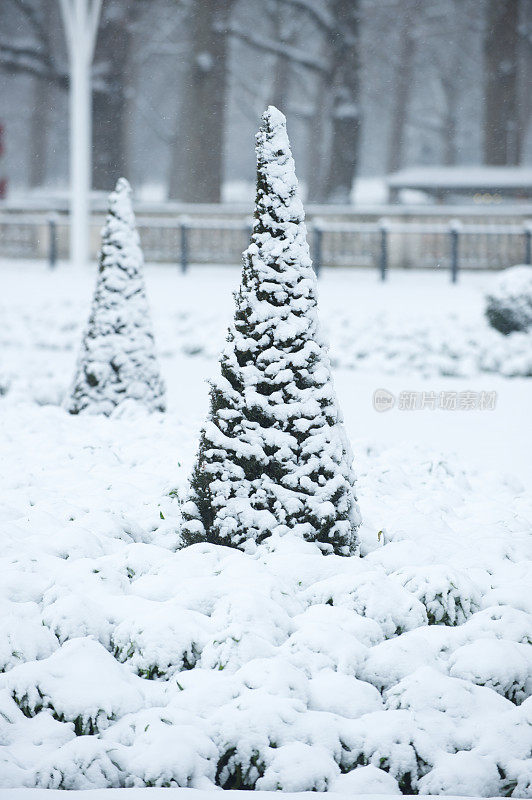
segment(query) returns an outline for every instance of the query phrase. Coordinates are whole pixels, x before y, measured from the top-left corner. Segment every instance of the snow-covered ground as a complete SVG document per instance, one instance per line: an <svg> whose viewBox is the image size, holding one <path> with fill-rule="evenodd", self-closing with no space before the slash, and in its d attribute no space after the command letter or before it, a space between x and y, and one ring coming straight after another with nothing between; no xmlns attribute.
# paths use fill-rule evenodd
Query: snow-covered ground
<svg viewBox="0 0 532 800"><path fill-rule="evenodd" d="M130 789L111 789L72 791L69 795L69 800L213 800L214 791L176 788L134 788ZM38 789L12 789L3 791L0 787L0 799L5 800L64 800L65 795L60 790ZM233 800L270 800L271 795L264 792L245 790L247 791L232 790L228 796ZM316 800L316 793L283 793L282 800ZM346 800L353 797L353 793L329 793L326 800ZM376 800L375 795L367 794L357 794L357 800ZM378 800L388 800L396 795L390 795L378 794ZM430 796L424 795L415 795L416 800L423 800ZM459 796L450 796L447 800L459 800Z"/></svg>
<svg viewBox="0 0 532 800"><path fill-rule="evenodd" d="M217 369L216 357L232 310L231 290L238 284L239 269L196 267L183 277L172 267L147 267L146 277L164 378L168 388L168 413L150 416L130 406L109 417L69 417L58 406L72 376L81 331L90 305L94 276L61 266L53 275L40 264L0 262L0 384L5 388L0 403L0 707L0 790L17 798L9 787L85 788L176 785L207 790L214 785L288 791L328 790L346 795L410 793L532 797L532 628L531 577L532 487L531 430L532 386L531 375L532 342L526 335L501 336L487 327L482 315L482 294L490 276L464 274L458 287L449 286L447 274L392 273L386 286L371 272L326 271L320 286L321 316L330 337L336 387L355 454L364 559L322 556L313 545L289 537L262 545L253 555L204 544L178 551L179 495L186 485L207 405L206 378ZM456 393L456 405L477 405L497 392L495 408L437 410L441 392ZM386 389L397 398L394 409L378 413L371 402L376 389ZM425 409L401 409L413 392L419 404L425 391Z"/></svg>

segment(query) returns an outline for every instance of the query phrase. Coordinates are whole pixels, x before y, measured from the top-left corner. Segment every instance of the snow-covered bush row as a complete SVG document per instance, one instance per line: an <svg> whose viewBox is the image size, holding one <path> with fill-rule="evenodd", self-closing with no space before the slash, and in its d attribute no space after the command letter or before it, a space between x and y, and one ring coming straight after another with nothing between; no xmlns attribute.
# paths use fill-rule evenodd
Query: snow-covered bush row
<svg viewBox="0 0 532 800"><path fill-rule="evenodd" d="M130 785L204 786L215 783L226 788L258 788L291 791L333 789L341 774L368 765L389 774L401 791L460 792L460 783L476 762L474 794L501 794L503 781L519 781L530 746L530 645L506 638L477 638L458 627L428 626L415 616L408 624L419 627L388 639L379 613L364 618L355 610L322 604L306 607L305 592L297 590L296 574L280 575L273 569L280 553L237 555L217 545L193 546L183 559L169 550L159 594L166 598L176 578L203 571L206 598L213 583L225 586L209 617L187 607L149 600L154 615L171 625L198 626L192 636L200 646L194 666L173 661L174 643L161 627L155 650L150 655L151 672L144 669L143 644L133 635L128 645L132 658L123 662L113 657L109 638L107 646L88 636L68 640L47 657L14 666L0 677L3 720L4 783L69 788ZM99 593L110 627L121 627L115 584ZM292 542L293 556L315 572L324 559ZM396 596L383 589L382 606L394 607ZM358 566L348 571L353 581L365 573ZM437 646L431 647L429 633L438 631Z"/></svg>
<svg viewBox="0 0 532 800"><path fill-rule="evenodd" d="M532 266L518 265L505 270L494 281L487 294L486 301L486 316L492 327L504 334L508 334L517 331L526 331L532 327Z"/></svg>
<svg viewBox="0 0 532 800"><path fill-rule="evenodd" d="M5 458L0 466L3 489L0 603L0 785L75 788L115 786L247 786L259 789L409 792L530 796L532 602L529 597L531 500L494 476L466 473L454 462L411 448L377 448L355 443L364 522L359 531L363 558L323 556L317 545L292 536L272 537L249 554L218 545L198 544L178 551L179 503L168 494L175 486L182 495L196 446L189 424L136 410L110 417L72 418L59 408L19 407L5 397L0 429ZM27 470L26 443L31 440L39 473ZM175 463L175 452L185 454L182 467ZM160 463L169 464L169 474L161 477Z"/></svg>

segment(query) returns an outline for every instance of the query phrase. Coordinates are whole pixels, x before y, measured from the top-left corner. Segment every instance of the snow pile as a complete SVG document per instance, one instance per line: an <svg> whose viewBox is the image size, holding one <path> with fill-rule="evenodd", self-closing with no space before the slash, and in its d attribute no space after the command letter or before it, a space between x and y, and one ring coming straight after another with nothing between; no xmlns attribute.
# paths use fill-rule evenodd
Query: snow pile
<svg viewBox="0 0 532 800"><path fill-rule="evenodd" d="M495 280L486 297L486 316L492 327L504 334L508 334L517 331L526 331L532 327L532 266L519 265L506 270Z"/></svg>
<svg viewBox="0 0 532 800"><path fill-rule="evenodd" d="M129 410L120 415L71 417L59 408L16 404L7 397L1 399L2 483L0 574L0 785L73 789L120 786L179 786L333 791L531 796L532 664L530 497L496 475L465 472L454 459L412 447L377 447L356 440L359 491L364 521L359 530L363 558L323 555L317 545L292 535L271 537L250 553L206 542L178 550L179 505L196 447L194 429L198 421Z"/></svg>
<svg viewBox="0 0 532 800"><path fill-rule="evenodd" d="M131 190L127 181L121 177L110 197L106 224L103 230L97 283L90 317L84 336L72 387L65 401L65 406L73 415L82 412L110 414L119 404L127 400L142 403L151 410L165 410L164 389L158 370L143 277L143 258L131 202Z"/></svg>

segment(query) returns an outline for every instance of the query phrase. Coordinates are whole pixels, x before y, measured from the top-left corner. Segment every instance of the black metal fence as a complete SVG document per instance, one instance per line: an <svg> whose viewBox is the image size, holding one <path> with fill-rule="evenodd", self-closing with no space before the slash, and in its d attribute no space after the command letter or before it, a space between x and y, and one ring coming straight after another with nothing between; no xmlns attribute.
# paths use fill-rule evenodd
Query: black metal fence
<svg viewBox="0 0 532 800"><path fill-rule="evenodd" d="M318 273L322 267L343 267L376 268L384 281L389 270L396 268L411 269L436 268L448 270L455 282L461 269L501 269L517 263L532 264L532 224L469 224L454 220L443 222L408 222L386 219L370 222L333 221L314 217L309 224L309 233L315 268ZM188 217L171 218L139 217L138 226L146 261L175 264L184 272L193 264L238 264L251 236L252 219L231 219ZM0 216L0 258L46 258L53 269L59 259L68 258L69 217L9 213ZM102 219L94 219L91 228L91 242L93 253L97 250Z"/></svg>
<svg viewBox="0 0 532 800"><path fill-rule="evenodd" d="M315 266L318 272L321 265L342 266L372 266L378 268L383 281L390 268L440 268L449 270L452 280L456 281L460 269L501 269L517 263L532 264L532 225L479 225L463 224L457 220L452 220L448 223L422 223L396 222L383 219L376 223L348 223L313 220L313 245Z"/></svg>

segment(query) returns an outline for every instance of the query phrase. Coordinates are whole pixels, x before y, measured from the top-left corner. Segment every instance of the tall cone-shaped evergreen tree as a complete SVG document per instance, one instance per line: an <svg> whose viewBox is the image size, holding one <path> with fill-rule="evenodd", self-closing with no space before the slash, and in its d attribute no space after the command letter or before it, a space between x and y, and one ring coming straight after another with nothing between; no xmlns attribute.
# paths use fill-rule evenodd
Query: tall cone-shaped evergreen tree
<svg viewBox="0 0 532 800"><path fill-rule="evenodd" d="M355 499L351 456L333 388L328 354L321 337L317 315L316 280L309 255L303 211L283 114L271 105L264 114L257 138L258 179L254 227L250 247L244 252L242 284L235 296L236 312L221 359L221 375L211 386L210 416L202 433L197 461L191 478L190 493L183 507L183 536L186 544L204 541L244 548L249 539L259 543L272 534L282 535L289 530L319 545L323 551L346 555L356 552L359 514Z"/></svg>
<svg viewBox="0 0 532 800"><path fill-rule="evenodd" d="M131 190L128 182L121 177L109 198L108 213L102 236L97 282L87 329L84 334L74 380L65 402L66 409L73 414L83 412L110 414L116 406L128 398L144 404L149 410L165 410L164 386L159 373L143 276L143 257L131 202Z"/></svg>

